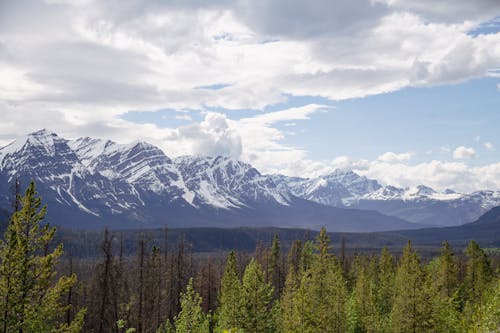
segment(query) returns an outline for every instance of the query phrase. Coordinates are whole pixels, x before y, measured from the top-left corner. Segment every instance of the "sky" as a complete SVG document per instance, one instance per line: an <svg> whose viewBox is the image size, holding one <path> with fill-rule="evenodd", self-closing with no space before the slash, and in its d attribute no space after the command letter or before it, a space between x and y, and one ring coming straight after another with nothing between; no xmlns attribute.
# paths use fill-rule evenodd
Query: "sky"
<svg viewBox="0 0 500 333"><path fill-rule="evenodd" d="M423 184L442 190L448 188L467 192L483 189L500 190L500 1L496 0L257 0L173 0L107 0L0 1L0 146L43 127L69 139L84 136L105 138L124 143L142 139L159 146L171 157L189 154L229 156L252 164L263 173L280 173L292 176L317 177L339 168L350 169L384 183L403 187Z"/></svg>

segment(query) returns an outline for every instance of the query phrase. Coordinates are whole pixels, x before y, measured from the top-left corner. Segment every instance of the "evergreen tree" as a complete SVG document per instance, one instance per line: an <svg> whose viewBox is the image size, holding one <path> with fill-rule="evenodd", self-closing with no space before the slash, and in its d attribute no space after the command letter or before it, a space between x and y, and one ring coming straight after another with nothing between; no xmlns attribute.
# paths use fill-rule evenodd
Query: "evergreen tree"
<svg viewBox="0 0 500 333"><path fill-rule="evenodd" d="M389 330L389 316L392 310L394 295L394 284L395 274L394 261L392 256L385 246L382 250L378 263L378 271L377 296L378 330L382 332Z"/></svg>
<svg viewBox="0 0 500 333"><path fill-rule="evenodd" d="M56 231L47 224L41 225L46 213L46 206L41 207L41 200L37 195L34 182L30 183L24 196L18 199L19 207L12 216L3 240L0 244L0 301L1 321L0 328L2 332L78 332L83 324L84 310L80 310L72 321L62 324L64 315L68 306L61 304L62 298L76 282L76 275L62 276L54 282L57 273L55 269L62 252L62 243L50 251L50 244Z"/></svg>
<svg viewBox="0 0 500 333"><path fill-rule="evenodd" d="M304 313L305 314L306 295L304 294L305 290L303 289L299 289L301 277L294 269L290 268L286 279L281 301L281 307L282 313L281 317L282 323L282 330L285 332L298 332L296 333L306 332Z"/></svg>
<svg viewBox="0 0 500 333"><path fill-rule="evenodd" d="M282 291L283 270L281 262L281 258L280 243L278 235L275 235L272 244L271 248L270 271L270 282L273 287L274 291L274 299L278 298Z"/></svg>
<svg viewBox="0 0 500 333"><path fill-rule="evenodd" d="M420 259L411 246L411 241L404 249L402 258L397 270L395 278L395 297L391 315L393 332L426 332L431 330L431 324L428 319L431 318L432 306L425 289L425 273L420 264Z"/></svg>
<svg viewBox="0 0 500 333"><path fill-rule="evenodd" d="M202 300L198 293L194 292L192 277L188 283L186 292L181 294L180 302L181 310L175 318L175 333L204 333L209 332L209 320L202 310L201 306Z"/></svg>
<svg viewBox="0 0 500 333"><path fill-rule="evenodd" d="M301 249L300 265L300 269L302 272L306 271L311 267L314 260L314 253L315 247L314 242L310 241L305 241Z"/></svg>
<svg viewBox="0 0 500 333"><path fill-rule="evenodd" d="M284 327L290 327L294 325L299 328L293 332L344 332L346 327L345 322L345 311L347 300L347 296L346 283L343 277L341 268L334 256L331 253L330 239L324 227L316 239L316 253L309 269L304 272L300 281L300 286L297 291L293 293L294 297L292 301L293 308L292 315L289 314L290 322L284 317ZM285 301L283 305L285 309Z"/></svg>
<svg viewBox="0 0 500 333"><path fill-rule="evenodd" d="M298 273L301 264L302 248L302 242L299 240L295 240L292 244L289 251L287 261L288 266L288 270L292 270L295 272L293 273Z"/></svg>
<svg viewBox="0 0 500 333"><path fill-rule="evenodd" d="M488 285L492 281L493 275L490 262L485 252L480 247L478 243L472 240L468 245L465 252L468 258L466 275L464 283L467 291L467 301L474 303L479 303L482 297L483 291L487 289Z"/></svg>
<svg viewBox="0 0 500 333"><path fill-rule="evenodd" d="M219 303L217 311L217 332L222 332L225 330L230 330L234 332L241 328L243 312L243 300L242 302L243 292L242 287L238 273L236 255L234 251L231 251L228 256L225 271L221 281L221 287L219 297Z"/></svg>
<svg viewBox="0 0 500 333"><path fill-rule="evenodd" d="M444 297L452 297L456 290L458 286L458 265L455 258L451 247L446 240L443 244L440 257L438 259L439 267L435 281L438 292Z"/></svg>
<svg viewBox="0 0 500 333"><path fill-rule="evenodd" d="M243 310L242 327L245 332L253 332L257 333L274 332L275 328L273 321L273 314L271 310L272 306L272 299L273 289L265 280L262 268L256 260L252 259L246 268L243 278Z"/></svg>

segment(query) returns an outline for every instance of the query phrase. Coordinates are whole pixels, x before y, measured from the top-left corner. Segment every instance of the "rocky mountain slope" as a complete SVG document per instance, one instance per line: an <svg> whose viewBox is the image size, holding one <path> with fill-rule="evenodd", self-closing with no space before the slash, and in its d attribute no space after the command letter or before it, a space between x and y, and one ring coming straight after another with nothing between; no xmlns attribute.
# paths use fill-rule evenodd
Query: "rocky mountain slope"
<svg viewBox="0 0 500 333"><path fill-rule="evenodd" d="M22 184L35 179L40 193L49 207L49 220L55 223L76 228L101 228L106 225L113 228L140 228L164 226L220 226L224 227L253 226L270 226L318 228L326 224L330 230L345 231L363 231L392 230L422 227L395 217L386 216L378 212L340 208L322 204L297 196L281 183L277 183L273 177L263 175L249 164L224 157L205 157L187 156L171 159L160 149L143 141L124 145L105 140L86 138L67 140L47 130L42 130L30 134L0 149L0 207L8 208L12 199L12 185L17 178Z"/></svg>
<svg viewBox="0 0 500 333"><path fill-rule="evenodd" d="M500 205L500 191L487 190L470 193L458 193L449 189L441 193L429 187L423 185L407 188L400 188L393 186L383 186L375 180L369 179L350 171L336 170L331 174L311 179L273 175L273 180L277 183L278 187L289 191L293 194L305 199L319 203L338 207L371 210L375 210L384 214L398 217L411 222L431 225L444 226L459 225L473 221L492 208Z"/></svg>

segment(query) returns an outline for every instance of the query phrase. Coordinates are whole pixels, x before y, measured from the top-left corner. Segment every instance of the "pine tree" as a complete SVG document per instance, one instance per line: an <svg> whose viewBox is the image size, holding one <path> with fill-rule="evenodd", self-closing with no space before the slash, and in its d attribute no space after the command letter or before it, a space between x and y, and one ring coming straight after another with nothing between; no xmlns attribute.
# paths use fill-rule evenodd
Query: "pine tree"
<svg viewBox="0 0 500 333"><path fill-rule="evenodd" d="M282 286L283 280L283 270L281 262L281 258L280 243L278 235L275 235L272 244L271 248L270 271L270 281L273 287L274 291L274 299L278 299L278 298L282 291L283 285Z"/></svg>
<svg viewBox="0 0 500 333"><path fill-rule="evenodd" d="M216 332L222 332L225 330L230 330L234 332L241 328L242 318L243 314L242 287L238 273L236 255L234 251L231 251L228 256L225 271L221 281L221 287L219 297L219 305L217 311L217 325Z"/></svg>
<svg viewBox="0 0 500 333"><path fill-rule="evenodd" d="M19 198L19 208L12 216L3 240L0 244L0 302L1 320L0 329L4 332L47 332L51 331L68 332L77 332L82 328L85 310L80 310L71 322L62 324L67 307L61 304L62 298L76 282L76 275L62 276L54 282L57 273L55 269L62 252L62 243L50 251L50 245L56 231L47 224L41 225L46 213L46 206L41 207L41 200L37 195L34 182L31 182L23 197Z"/></svg>
<svg viewBox="0 0 500 333"><path fill-rule="evenodd" d="M438 258L439 266L435 283L438 291L443 297L452 297L456 290L458 286L458 265L455 258L451 247L446 240L443 244L440 257Z"/></svg>
<svg viewBox="0 0 500 333"><path fill-rule="evenodd" d="M292 244L289 251L287 261L288 266L288 270L292 270L295 272L293 273L298 273L300 266L301 261L302 243L300 240L295 240Z"/></svg>
<svg viewBox="0 0 500 333"><path fill-rule="evenodd" d="M391 315L393 332L423 332L432 331L433 326L429 320L433 311L432 298L429 294L426 283L426 275L420 264L420 259L415 251L411 248L411 241L404 249L402 258L397 270L395 278L395 297Z"/></svg>
<svg viewBox="0 0 500 333"><path fill-rule="evenodd" d="M357 270L358 272L349 304L348 318L349 326L349 332L373 332L377 330L378 324L377 291L377 262L374 257L368 264L363 259L360 263L360 266Z"/></svg>
<svg viewBox="0 0 500 333"><path fill-rule="evenodd" d="M252 259L246 268L243 278L243 316L241 325L245 332L253 332L257 333L274 332L275 328L273 321L272 304L272 299L273 289L265 280L262 268L256 260Z"/></svg>
<svg viewBox="0 0 500 333"><path fill-rule="evenodd" d="M300 288L301 272L297 272L291 267L288 272L284 288L281 299L281 309L282 313L281 315L282 325L281 325L283 332L298 332L296 333L306 332L304 313L305 314L306 295L304 294L305 290Z"/></svg>
<svg viewBox="0 0 500 333"><path fill-rule="evenodd" d="M378 263L377 299L377 310L378 316L377 323L378 331L384 332L389 330L390 325L389 316L392 310L394 295L394 282L395 276L394 259L386 247L383 247Z"/></svg>
<svg viewBox="0 0 500 333"><path fill-rule="evenodd" d="M181 309L179 313L175 318L175 333L204 333L209 332L209 319L203 312L201 306L202 300L198 293L194 292L192 277L188 283L186 292L181 294L180 303Z"/></svg>
<svg viewBox="0 0 500 333"><path fill-rule="evenodd" d="M309 269L304 272L300 281L300 286L293 294L293 298L290 303L293 305L293 314L288 316L289 320L284 317L283 327L291 327L294 325L299 328L293 332L344 332L346 328L345 312L347 301L347 296L346 283L340 265L331 253L330 239L324 227L316 239L316 251ZM288 307L284 300L283 307Z"/></svg>
<svg viewBox="0 0 500 333"><path fill-rule="evenodd" d="M493 275L490 262L485 252L480 247L478 243L472 240L468 245L465 252L468 258L467 265L467 270L465 280L465 284L467 292L467 301L474 303L479 303L481 299L483 291L487 289L488 285L492 281Z"/></svg>

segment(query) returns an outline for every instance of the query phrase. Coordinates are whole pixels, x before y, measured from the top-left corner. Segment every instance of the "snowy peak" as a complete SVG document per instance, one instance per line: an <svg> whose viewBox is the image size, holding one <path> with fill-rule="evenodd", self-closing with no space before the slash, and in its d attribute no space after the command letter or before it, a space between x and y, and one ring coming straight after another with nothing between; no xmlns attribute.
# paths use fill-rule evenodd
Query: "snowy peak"
<svg viewBox="0 0 500 333"><path fill-rule="evenodd" d="M57 146L64 142L65 144L65 140L58 137L55 133L43 129L38 131L30 133L26 136L16 140L4 147L0 148L0 154L4 156L9 155L7 154L23 153L23 151L35 148L42 150L47 154L53 156L56 152Z"/></svg>
<svg viewBox="0 0 500 333"><path fill-rule="evenodd" d="M68 145L66 140L57 136L55 133L45 130L41 130L29 134L0 149L0 169L5 170L11 177L15 174L25 174L30 177L39 178L43 180L52 178L71 173L75 170L81 171L82 167L77 156Z"/></svg>
<svg viewBox="0 0 500 333"><path fill-rule="evenodd" d="M356 200L363 195L367 195L382 188L378 182L359 175L350 170L344 170L338 169L331 173L320 177L308 179L277 176L273 176L276 181L280 183L279 186L287 188L295 195L302 198L331 206L342 207L348 205L351 201Z"/></svg>
<svg viewBox="0 0 500 333"><path fill-rule="evenodd" d="M99 156L107 149L111 146L115 145L115 143L109 140L96 139L94 138L86 137L73 140L68 142L68 144L74 151L77 154L81 161L85 166L89 166L90 163Z"/></svg>
<svg viewBox="0 0 500 333"><path fill-rule="evenodd" d="M219 157L183 156L175 159L174 163L179 171L189 191L194 194L193 200L193 204L198 205L211 205L218 208L228 209L232 208L249 207L262 202L284 205L288 205L289 195L279 190L274 182L269 177L264 177L254 168L249 164L226 157L218 156Z"/></svg>

